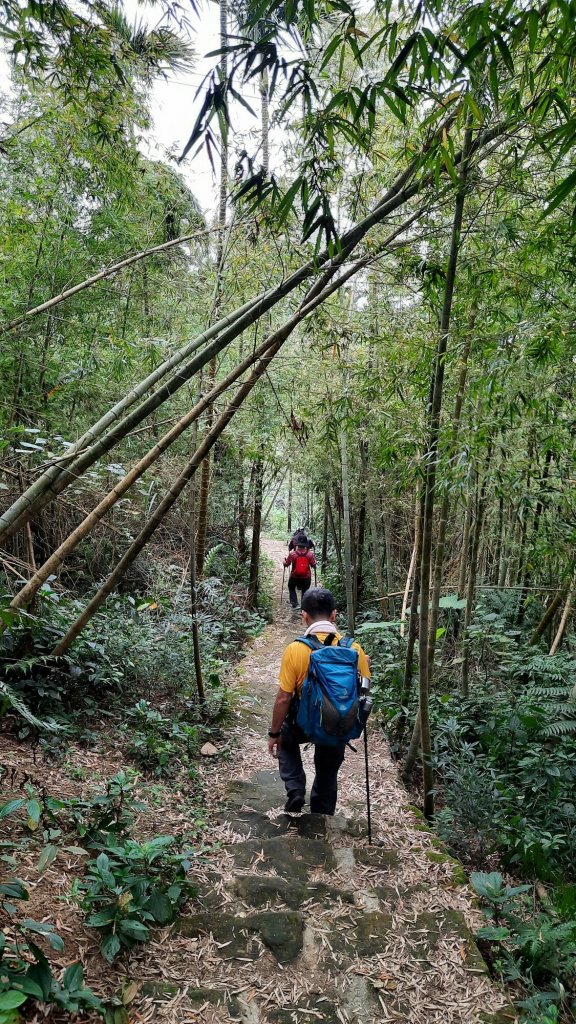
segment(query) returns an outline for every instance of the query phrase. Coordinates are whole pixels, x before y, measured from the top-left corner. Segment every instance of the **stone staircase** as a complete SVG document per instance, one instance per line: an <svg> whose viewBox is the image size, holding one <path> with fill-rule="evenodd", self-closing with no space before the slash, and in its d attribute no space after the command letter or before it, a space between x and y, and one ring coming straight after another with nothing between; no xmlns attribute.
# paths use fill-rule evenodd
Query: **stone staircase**
<svg viewBox="0 0 576 1024"><path fill-rule="evenodd" d="M228 783L226 800L219 817L224 843L202 859L198 896L172 928L172 940L178 944L186 976L180 985L151 983L144 990L155 1003L178 999L177 1020L219 1024L236 1020L248 1024L371 1024L375 1022L446 1022L514 1021L513 1011L502 1011L504 1016L478 1013L479 996L485 987L489 1006L494 1006L494 989L461 910L451 908L423 909L427 880L403 881L398 851L379 844L367 845L363 820L337 816L283 814L284 791L276 771L258 771L247 781ZM451 971L459 976L457 994L451 990ZM462 883L448 874L448 886ZM466 978L472 995L468 1006Z"/></svg>

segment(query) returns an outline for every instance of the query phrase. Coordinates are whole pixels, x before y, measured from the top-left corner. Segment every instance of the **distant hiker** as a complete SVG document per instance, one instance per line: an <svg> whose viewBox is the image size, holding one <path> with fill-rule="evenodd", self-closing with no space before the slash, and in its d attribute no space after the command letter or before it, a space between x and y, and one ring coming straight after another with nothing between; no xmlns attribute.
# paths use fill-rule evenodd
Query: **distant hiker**
<svg viewBox="0 0 576 1024"><path fill-rule="evenodd" d="M305 696L309 681L309 671L313 647L320 657L331 652L342 652L342 657L333 660L347 661L353 672L353 685L356 690L358 675L370 678L369 660L359 644L343 639L334 626L336 615L334 597L329 590L322 588L308 589L302 600L302 618L307 628L303 637L289 644L284 652L279 673L279 687L273 710L268 745L270 756L278 758L280 775L287 791L286 812L299 812L305 803L306 779L300 752L300 743L310 742L310 735L304 733L296 720L306 720ZM331 717L332 735L326 735L324 744L315 739L315 777L310 796L311 813L334 815L337 798L337 773L343 761L347 739L361 734L363 727L356 691L353 695L355 706L341 722L335 707L330 708L324 724L329 729L328 717ZM323 723L319 720L315 723L309 718L308 727L313 733L322 735ZM301 702L303 683L305 692ZM354 717L354 728L349 728Z"/></svg>
<svg viewBox="0 0 576 1024"><path fill-rule="evenodd" d="M297 589L301 592L302 598L311 585L311 570L316 567L316 560L312 551L302 542L298 542L294 550L290 552L284 560L284 567L290 567L291 569L288 581L289 600L293 609L298 609Z"/></svg>
<svg viewBox="0 0 576 1024"><path fill-rule="evenodd" d="M298 528L292 536L288 544L289 551L294 550L298 544L303 545L309 550L314 550L315 546L314 542L309 538L305 529L303 528Z"/></svg>

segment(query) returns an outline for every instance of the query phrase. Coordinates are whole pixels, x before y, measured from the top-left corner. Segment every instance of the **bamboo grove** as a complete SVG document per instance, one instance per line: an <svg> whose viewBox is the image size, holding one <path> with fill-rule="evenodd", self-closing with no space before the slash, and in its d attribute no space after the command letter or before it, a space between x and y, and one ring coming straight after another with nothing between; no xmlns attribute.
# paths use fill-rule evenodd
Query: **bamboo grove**
<svg viewBox="0 0 576 1024"><path fill-rule="evenodd" d="M343 0L318 4L256 4L228 11L222 3L220 58L193 126L182 116L183 158L190 160L197 144L218 153L219 210L210 224L176 166L143 158L137 140L148 124L150 84L160 69L193 60L177 33L143 43L96 8L86 8L101 37L88 51L95 91L80 70L78 26L63 31L65 4L40 26L16 8L9 11L13 31L31 38L27 61L13 43L14 95L5 102L6 137L1 142L4 296L0 329L3 436L1 537L8 593L2 627L42 613L42 595L51 584L75 591L76 611L47 654L57 665L150 543L189 548L190 513L194 513L193 574L203 578L206 549L223 536L244 563L250 558L248 602L258 603L260 537L268 501L319 532L324 574L340 592L352 630L358 622L399 622L403 668L398 695L397 734L408 774L421 754L425 813L434 816L434 738L429 715L431 695L446 686L467 695L480 683L484 653L474 642L475 615L482 595L497 593L513 602L512 620L552 653L573 642L575 519L573 141L572 47L575 24L571 5L379 5L357 12ZM254 154L235 150L234 111L244 84L256 81L261 94ZM92 578L76 577L90 544L101 548ZM113 89L110 52L125 61Z"/></svg>

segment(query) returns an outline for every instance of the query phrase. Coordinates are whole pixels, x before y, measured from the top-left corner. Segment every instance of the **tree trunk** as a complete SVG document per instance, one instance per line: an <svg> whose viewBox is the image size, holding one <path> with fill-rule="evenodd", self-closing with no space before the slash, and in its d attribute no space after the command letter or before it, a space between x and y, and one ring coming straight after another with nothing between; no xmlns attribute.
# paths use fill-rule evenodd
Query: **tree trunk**
<svg viewBox="0 0 576 1024"><path fill-rule="evenodd" d="M414 576L410 608L410 613L403 681L397 730L398 742L401 746L407 722L408 708L412 686L414 653L418 624L418 606L420 594L420 570L422 559L423 522L425 503L424 491L422 492L418 504L418 512L416 517L413 556L412 561ZM417 714L418 730L416 752L414 756L414 763L418 752L420 740L420 718ZM410 772L413 766L406 763L405 771ZM411 574L409 569L408 580Z"/></svg>
<svg viewBox="0 0 576 1024"><path fill-rule="evenodd" d="M471 623L474 605L478 558L484 517L487 501L487 493L489 478L489 469L492 451L491 443L489 443L486 458L486 465L478 503L476 519L474 528L470 566L468 581L464 625L464 642L461 683L461 692L466 698L469 694L469 646L467 640L466 633Z"/></svg>
<svg viewBox="0 0 576 1024"><path fill-rule="evenodd" d="M246 539L247 519L247 504L245 499L243 462L241 459L240 464L240 473L238 495L238 551L239 561L243 564L247 559L247 543Z"/></svg>
<svg viewBox="0 0 576 1024"><path fill-rule="evenodd" d="M431 602L428 647L428 655L429 689L433 684L435 648L439 614L446 536L450 504L450 492L447 487L444 493L439 520L434 567L434 576ZM447 455L449 461L455 456L458 437L467 375L467 366L471 345L471 339L476 317L476 308L471 313L466 340L462 355L453 415L451 425L451 433Z"/></svg>
<svg viewBox="0 0 576 1024"><path fill-rule="evenodd" d="M561 606L566 596L566 590L560 590L557 594L552 597L540 621L531 636L529 644L534 646L541 637Z"/></svg>
<svg viewBox="0 0 576 1024"><path fill-rule="evenodd" d="M393 576L393 566L392 547L390 518L384 507L382 518L384 532L386 580L387 592L391 595L394 587ZM395 620L395 604L393 596L388 596L388 613L391 620Z"/></svg>
<svg viewBox="0 0 576 1024"><path fill-rule="evenodd" d="M198 620L198 601L196 571L196 527L195 504L195 487L191 486L190 509L190 589L192 630L193 652L196 684L200 706L203 707L205 700L205 694L202 673Z"/></svg>
<svg viewBox="0 0 576 1024"><path fill-rule="evenodd" d="M321 570L322 576L326 572L328 553L328 507L329 501L328 492L324 491L324 505L323 526L322 535L321 558Z"/></svg>
<svg viewBox="0 0 576 1024"><path fill-rule="evenodd" d="M572 610L574 598L576 590L576 575L574 575L568 591L565 604L558 629L551 646L549 654L551 656L555 655L559 647L563 637L568 620Z"/></svg>
<svg viewBox="0 0 576 1024"><path fill-rule="evenodd" d="M345 568L340 543L334 518L331 504L328 501L328 518L336 555L338 566L338 571L343 581L345 577Z"/></svg>
<svg viewBox="0 0 576 1024"><path fill-rule="evenodd" d="M264 463L259 460L256 465L254 488L253 527L252 531L251 554L248 596L248 602L251 608L258 608L259 569L262 514L263 484Z"/></svg>
<svg viewBox="0 0 576 1024"><path fill-rule="evenodd" d="M466 507L463 530L461 554L458 585L458 598L461 599L466 591L466 581L468 573L468 569L470 549L470 535L474 511L474 495L471 491L469 495Z"/></svg>
<svg viewBox="0 0 576 1024"><path fill-rule="evenodd" d="M342 427L340 438L343 509L344 543L344 563L346 598L348 630L350 635L354 636L355 620L354 611L352 549L350 514L349 495L349 480L347 446L345 431Z"/></svg>
<svg viewBox="0 0 576 1024"><path fill-rule="evenodd" d="M216 279L214 293L212 318L218 319L221 308L222 279L224 268L224 238L226 226L228 183L228 130L226 120L222 119L222 127L220 143L220 172L218 226L218 237L216 253ZM203 573L208 531L208 517L211 471L211 453L209 452L202 463L198 515L198 528L196 548L196 571L200 578ZM220 74L225 94L228 77L228 57L226 48L228 44L227 19L228 15L228 0L220 0ZM209 362L207 390L212 389L216 375L216 355ZM213 422L214 412L212 404L206 410L206 432L209 433Z"/></svg>
<svg viewBox="0 0 576 1024"><path fill-rule="evenodd" d="M358 530L356 548L356 571L354 577L354 613L356 618L358 610L358 604L362 595L363 585L363 559L365 536L366 512L366 484L362 489L361 502L358 517Z"/></svg>
<svg viewBox="0 0 576 1024"><path fill-rule="evenodd" d="M292 466L289 467L288 484L287 515L287 531L290 536L292 535L292 511L293 487Z"/></svg>
<svg viewBox="0 0 576 1024"><path fill-rule="evenodd" d="M531 576L533 571L532 567L534 560L535 548L539 532L541 519L545 504L545 493L552 460L552 451L549 447L546 452L540 483L539 494L534 514L531 535L528 544L528 557L524 569L521 594L519 600L518 625L522 624L526 609L526 600Z"/></svg>
<svg viewBox="0 0 576 1024"><path fill-rule="evenodd" d="M432 818L434 810L432 750L429 715L429 679L428 646L431 556L434 518L435 489L439 431L443 392L444 372L463 216L468 162L471 146L471 130L466 128L462 165L460 169L458 194L456 198L439 336L433 374L434 381L429 419L429 437L425 461L424 506L422 537L419 638L419 663L420 721L424 798L424 812L427 818Z"/></svg>

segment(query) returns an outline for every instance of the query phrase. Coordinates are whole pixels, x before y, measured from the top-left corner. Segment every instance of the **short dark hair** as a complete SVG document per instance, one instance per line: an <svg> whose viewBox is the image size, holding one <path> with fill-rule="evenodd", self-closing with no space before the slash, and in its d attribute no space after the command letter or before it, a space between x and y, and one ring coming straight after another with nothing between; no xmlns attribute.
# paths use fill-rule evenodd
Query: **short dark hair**
<svg viewBox="0 0 576 1024"><path fill-rule="evenodd" d="M335 600L331 591L325 588L319 587L314 587L306 591L302 598L301 605L301 609L307 613L314 620L329 617L335 609Z"/></svg>

